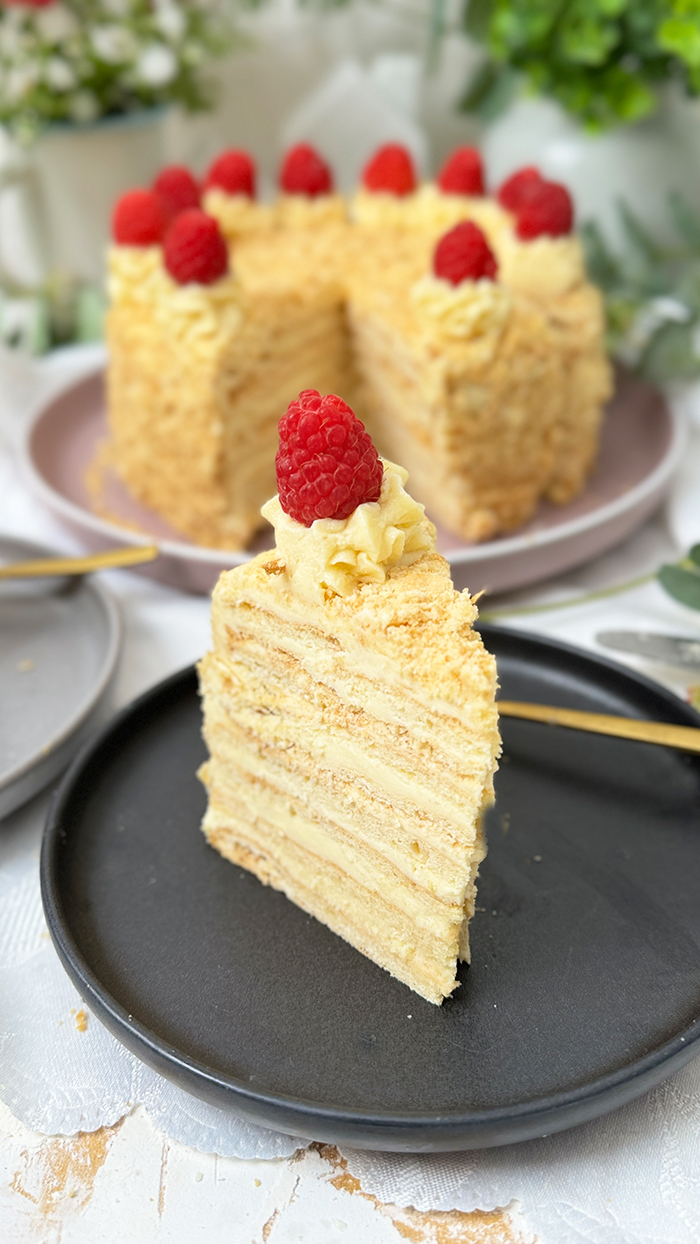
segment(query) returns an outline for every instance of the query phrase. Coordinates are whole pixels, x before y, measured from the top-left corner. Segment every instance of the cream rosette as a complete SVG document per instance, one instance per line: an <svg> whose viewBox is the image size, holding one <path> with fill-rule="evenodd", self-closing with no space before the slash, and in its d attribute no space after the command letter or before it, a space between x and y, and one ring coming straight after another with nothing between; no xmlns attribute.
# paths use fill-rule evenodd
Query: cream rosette
<svg viewBox="0 0 700 1244"><path fill-rule="evenodd" d="M310 602L322 601L328 593L346 597L364 583L381 584L393 568L410 564L435 547L435 528L425 515L424 508L404 490L408 474L404 469L383 459L384 471L379 501L360 504L347 519L317 519L307 528L284 512L277 495L266 503L261 512L275 529L277 551L284 566L289 585L297 596Z"/></svg>
<svg viewBox="0 0 700 1244"><path fill-rule="evenodd" d="M410 291L410 302L420 320L421 328L432 338L457 342L482 337L499 337L504 327L511 307L511 297L508 289L488 278L476 280L465 279L457 285L438 277L427 275L414 284Z"/></svg>
<svg viewBox="0 0 700 1244"><path fill-rule="evenodd" d="M499 265L499 276L512 290L544 300L563 295L586 280L585 259L579 238L574 235L556 237L542 235L530 241L520 240L511 228L497 237L496 246Z"/></svg>

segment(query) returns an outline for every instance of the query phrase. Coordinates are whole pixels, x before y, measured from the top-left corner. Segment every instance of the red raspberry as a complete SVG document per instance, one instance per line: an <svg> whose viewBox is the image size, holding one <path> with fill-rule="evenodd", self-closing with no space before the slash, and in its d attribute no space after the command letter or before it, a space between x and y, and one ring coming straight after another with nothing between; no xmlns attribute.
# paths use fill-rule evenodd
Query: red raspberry
<svg viewBox="0 0 700 1244"><path fill-rule="evenodd" d="M228 253L226 243L216 220L197 208L192 208L179 214L169 227L164 239L164 264L173 279L180 284L194 282L206 285L211 284L228 272Z"/></svg>
<svg viewBox="0 0 700 1244"><path fill-rule="evenodd" d="M284 158L279 177L280 189L289 194L300 194L312 197L331 193L333 189L333 178L330 170L317 151L308 144L300 143L289 150Z"/></svg>
<svg viewBox="0 0 700 1244"><path fill-rule="evenodd" d="M495 279L498 267L495 257L488 244L484 234L478 226L472 222L467 221L459 224L445 234L438 243L434 255L434 272L437 277L447 280L456 285L466 279L477 280L484 278Z"/></svg>
<svg viewBox="0 0 700 1244"><path fill-rule="evenodd" d="M348 405L336 395L321 396L316 390L306 390L290 404L279 425L280 442L276 458L278 492L283 511L308 528L318 518L346 519L361 503L376 501L380 494L383 472L383 466L369 435Z"/></svg>
<svg viewBox="0 0 700 1244"><path fill-rule="evenodd" d="M135 189L124 194L117 202L114 209L112 221L112 230L114 239L118 244L142 247L160 243L162 239L167 223L160 200L152 190Z"/></svg>
<svg viewBox="0 0 700 1244"><path fill-rule="evenodd" d="M544 180L536 166L525 166L505 180L499 190L497 196L499 202L505 209L516 213L521 206L531 194L536 192Z"/></svg>
<svg viewBox="0 0 700 1244"><path fill-rule="evenodd" d="M523 240L530 240L544 234L556 237L568 234L572 231L574 213L572 199L566 187L558 183L543 181L537 190L528 196L517 212L516 235Z"/></svg>
<svg viewBox="0 0 700 1244"><path fill-rule="evenodd" d="M416 189L416 176L411 156L406 148L398 144L387 144L379 149L366 165L362 175L363 186L372 192L387 192L402 198Z"/></svg>
<svg viewBox="0 0 700 1244"><path fill-rule="evenodd" d="M482 161L479 151L472 147L461 147L454 151L445 163L438 178L438 185L442 192L448 194L483 196L485 192Z"/></svg>
<svg viewBox="0 0 700 1244"><path fill-rule="evenodd" d="M204 189L216 187L223 190L230 195L243 194L253 199L256 195L256 166L251 157L242 150L231 149L224 152L211 164L204 181Z"/></svg>
<svg viewBox="0 0 700 1244"><path fill-rule="evenodd" d="M180 212L200 206L200 191L197 183L191 172L184 166L173 165L165 168L160 172L153 184L153 189L161 200L168 221L172 221Z"/></svg>

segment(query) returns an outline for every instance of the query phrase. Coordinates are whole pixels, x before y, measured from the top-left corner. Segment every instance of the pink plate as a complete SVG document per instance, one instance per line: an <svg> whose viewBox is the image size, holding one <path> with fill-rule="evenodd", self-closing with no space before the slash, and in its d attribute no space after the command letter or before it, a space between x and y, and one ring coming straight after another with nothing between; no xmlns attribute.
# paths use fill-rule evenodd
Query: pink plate
<svg viewBox="0 0 700 1244"><path fill-rule="evenodd" d="M486 588L493 592L510 590L560 573L600 554L625 538L655 510L667 491L682 452L682 429L657 391L638 380L624 379L611 403L604 428L599 458L584 493L568 506L541 504L533 520L515 534L478 545L466 545L442 530L438 535L438 547L451 563L455 585L475 591ZM24 467L36 495L92 549L157 542L161 551L159 557L140 571L183 590L208 593L222 570L240 563L272 543L264 532L246 552L230 552L189 544L167 524L132 498L115 476L107 479L104 500L113 521L94 513L84 478L100 441L107 437L103 381L101 372L72 385L40 411L26 431L23 447Z"/></svg>

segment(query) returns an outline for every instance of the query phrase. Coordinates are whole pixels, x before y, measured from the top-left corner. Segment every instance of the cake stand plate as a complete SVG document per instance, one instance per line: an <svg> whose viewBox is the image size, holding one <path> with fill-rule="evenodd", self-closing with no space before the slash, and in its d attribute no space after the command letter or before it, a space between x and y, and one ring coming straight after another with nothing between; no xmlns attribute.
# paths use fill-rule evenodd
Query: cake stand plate
<svg viewBox="0 0 700 1244"><path fill-rule="evenodd" d="M444 1151L506 1144L558 1131L608 1112L655 1085L700 1051L700 757L650 745L508 719L502 722L505 754L497 779L497 803L488 820L489 853L480 871L470 967L460 966L458 990L439 1008L424 1001L278 893L216 854L199 831L206 798L195 772L204 755L195 673L190 669L157 686L123 712L73 764L52 807L41 854L42 892L49 929L66 970L94 1014L138 1057L191 1093L269 1127L326 1142L409 1152ZM651 681L563 644L483 627L485 642L496 653L503 696L692 725L700 720L691 708Z"/></svg>
<svg viewBox="0 0 700 1244"><path fill-rule="evenodd" d="M53 780L68 764L90 733L104 720L106 704L120 652L122 628L117 607L101 586L91 578L64 576L30 580L4 580L0 586L0 704L0 817L6 816ZM0 538L0 563L55 556L56 551L6 535Z"/></svg>
<svg viewBox="0 0 700 1244"><path fill-rule="evenodd" d="M492 593L514 589L571 569L619 543L646 519L663 500L681 456L683 439L680 426L657 391L638 380L623 379L606 417L598 462L582 495L565 507L542 503L532 521L513 535L478 545L466 545L444 531L438 531L438 547L451 563L455 586L475 592L487 587ZM193 545L152 512L134 500L113 473L105 472L98 514L85 479L101 442L107 439L103 378L101 373L80 381L45 406L28 426L21 449L25 472L36 495L93 549L126 544L160 544L160 556L139 571L183 589L209 593L221 570L239 564L271 544L271 532L262 533L246 552L225 551Z"/></svg>

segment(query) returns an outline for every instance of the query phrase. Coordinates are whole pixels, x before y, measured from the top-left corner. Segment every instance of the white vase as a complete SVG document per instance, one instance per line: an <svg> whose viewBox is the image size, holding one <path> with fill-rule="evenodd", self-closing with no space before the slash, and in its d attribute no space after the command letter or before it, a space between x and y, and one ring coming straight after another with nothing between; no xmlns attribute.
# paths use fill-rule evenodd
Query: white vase
<svg viewBox="0 0 700 1244"><path fill-rule="evenodd" d="M0 174L0 197L15 197L14 220L0 228L0 264L5 271L20 279L41 279L51 272L60 271L93 283L102 281L105 246L109 237L110 221L115 200L128 189L149 184L163 161L165 121L168 109L159 108L102 120L89 125L58 125L50 127L29 148L19 148L7 139ZM0 202L0 210L12 211L12 203ZM11 246L2 242L10 236Z"/></svg>
<svg viewBox="0 0 700 1244"><path fill-rule="evenodd" d="M589 135L553 101L542 98L523 98L486 129L483 148L490 181L495 186L518 167L535 163L547 177L565 183L575 197L577 221L596 220L613 246L619 247L622 240L617 202L622 198L652 234L667 243L674 239L668 203L669 192L676 189L700 213L700 112L697 104L669 90L663 97L657 114L635 125L620 126L600 135Z"/></svg>

